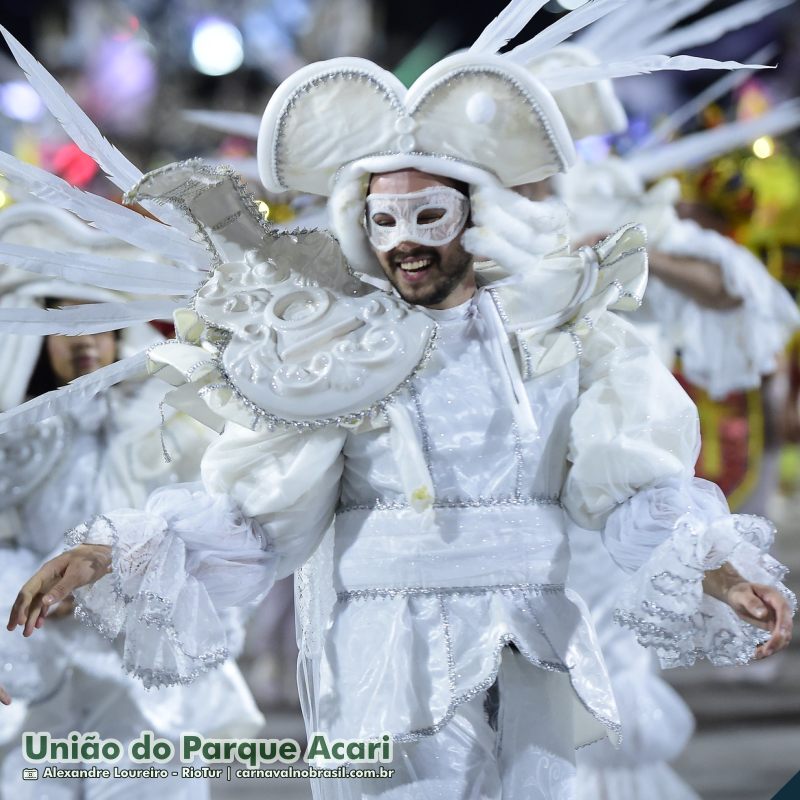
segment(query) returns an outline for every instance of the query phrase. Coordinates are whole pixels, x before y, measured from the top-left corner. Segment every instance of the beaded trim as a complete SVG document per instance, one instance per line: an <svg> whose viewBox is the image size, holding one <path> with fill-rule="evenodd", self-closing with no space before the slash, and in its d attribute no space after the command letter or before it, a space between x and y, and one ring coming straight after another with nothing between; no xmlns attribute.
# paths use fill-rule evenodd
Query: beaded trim
<svg viewBox="0 0 800 800"><path fill-rule="evenodd" d="M437 494L434 478L432 459L432 446L430 432L423 410L422 405L421 398L416 386L413 381L409 381L408 386L408 392L412 400L415 409L421 436L423 453L425 461L433 486L433 490L434 498Z"/></svg>
<svg viewBox="0 0 800 800"><path fill-rule="evenodd" d="M508 506L529 506L546 505L562 507L562 502L558 495L550 496L542 496L457 498L436 498L431 507L435 509L452 509L485 508ZM370 502L342 505L336 510L337 515L357 511L398 511L407 509L411 507L406 500L386 501L379 499Z"/></svg>
<svg viewBox="0 0 800 800"><path fill-rule="evenodd" d="M530 379L533 375L532 358L529 347L519 330L516 334L516 339L518 346L518 351L522 353L523 371L522 377L523 381Z"/></svg>
<svg viewBox="0 0 800 800"><path fill-rule="evenodd" d="M270 427L290 427L300 431L314 430L331 425L354 426L367 419L381 414L389 404L393 402L398 394L409 386L411 382L427 365L434 351L439 335L439 326L435 323L421 358L406 378L384 397L362 410L345 415L307 420L289 420L278 416L258 406L242 394L224 367L221 360L221 351L213 360L225 387L231 391L239 402L243 405L260 421L265 422ZM212 386L204 387L206 394L212 390Z"/></svg>
<svg viewBox="0 0 800 800"><path fill-rule="evenodd" d="M474 596L489 593L516 593L520 592L540 596L546 594L563 594L565 590L564 584L547 584L521 583L519 584L502 584L473 587L466 586L458 587L411 587L385 588L381 587L356 590L341 591L337 593L337 601L344 603L352 601L381 599L401 597L434 596L440 599L446 596Z"/></svg>
<svg viewBox="0 0 800 800"><path fill-rule="evenodd" d="M512 426L512 434L514 442L514 454L516 470L514 494L514 501L520 502L523 496L524 474L525 464L521 438L517 424L513 421Z"/></svg>
<svg viewBox="0 0 800 800"><path fill-rule="evenodd" d="M398 743L415 742L434 735L444 728L453 718L459 705L467 702L488 689L496 682L500 668L503 649L512 643L523 657L536 667L552 672L567 674L575 696L588 713L601 724L619 737L622 728L618 722L610 720L589 707L575 688L571 668L562 663L545 661L537 658L530 653L513 634L505 633L500 636L493 655L494 666L486 677L470 689L458 696L452 696L448 707L440 720L432 725L403 734L392 734L392 741ZM445 642L449 633L445 631Z"/></svg>
<svg viewBox="0 0 800 800"><path fill-rule="evenodd" d="M615 279L610 284L618 289L619 297L623 298L627 297L633 299L639 307L642 305L643 299L639 296L625 289L621 282Z"/></svg>

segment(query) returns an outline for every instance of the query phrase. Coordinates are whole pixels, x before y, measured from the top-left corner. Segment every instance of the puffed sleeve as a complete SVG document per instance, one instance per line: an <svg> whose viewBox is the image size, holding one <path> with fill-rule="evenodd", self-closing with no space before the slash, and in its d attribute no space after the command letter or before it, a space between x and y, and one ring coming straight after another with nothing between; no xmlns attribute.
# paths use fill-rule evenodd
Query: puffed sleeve
<svg viewBox="0 0 800 800"><path fill-rule="evenodd" d="M712 397L721 398L731 392L759 387L762 377L775 371L777 360L800 323L797 305L783 286L770 275L765 267L748 249L715 231L703 229L691 220L678 220L658 243L658 249L674 256L686 256L703 259L719 265L727 292L742 302L736 307L722 310L705 307L654 278L648 288L649 305L674 349L681 354L682 371L690 381L708 391Z"/></svg>
<svg viewBox="0 0 800 800"><path fill-rule="evenodd" d="M730 514L725 498L716 486L693 476L699 445L697 410L678 383L628 323L610 313L603 316L583 342L581 392L572 420L569 456L571 464L562 494L565 508L580 526L602 531L607 548L617 563L631 575L617 602L616 621L634 631L642 645L654 647L664 667L688 665L703 657L718 665L747 663L767 634L741 621L727 605L703 593L702 583L705 572L728 562L749 581L778 586L795 606L793 595L780 582L786 570L767 553L775 533L771 524L762 518Z"/></svg>
<svg viewBox="0 0 800 800"><path fill-rule="evenodd" d="M229 656L223 616L226 609L260 601L278 578L289 575L309 558L333 520L342 469L345 431L335 426L312 430L251 431L229 421L222 435L208 447L201 464L202 483L168 486L151 494L143 510L124 509L96 517L68 533L68 543L100 543L112 545L113 572L90 586L76 591L76 615L111 639L124 633L124 667L148 686L187 684L203 672L222 663Z"/></svg>

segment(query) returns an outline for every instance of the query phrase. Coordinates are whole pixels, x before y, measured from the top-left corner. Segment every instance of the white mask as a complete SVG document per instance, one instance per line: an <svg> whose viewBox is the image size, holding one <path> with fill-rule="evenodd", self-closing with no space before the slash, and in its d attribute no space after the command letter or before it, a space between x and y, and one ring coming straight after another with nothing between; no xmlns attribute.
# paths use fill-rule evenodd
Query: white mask
<svg viewBox="0 0 800 800"><path fill-rule="evenodd" d="M455 188L444 186L436 186L405 194L370 194L366 199L366 225L369 241L376 250L386 253L402 242L407 241L436 247L450 243L460 234L469 215L469 202L467 197ZM439 218L434 214L423 216L423 212L441 211ZM374 218L379 215L384 217L379 225ZM419 222L421 215L424 220L430 215L430 222Z"/></svg>

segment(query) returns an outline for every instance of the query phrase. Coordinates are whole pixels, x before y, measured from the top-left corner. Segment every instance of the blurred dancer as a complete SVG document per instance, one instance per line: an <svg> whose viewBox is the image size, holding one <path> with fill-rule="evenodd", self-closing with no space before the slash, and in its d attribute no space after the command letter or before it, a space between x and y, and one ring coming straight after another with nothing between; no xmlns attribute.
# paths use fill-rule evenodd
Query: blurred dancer
<svg viewBox="0 0 800 800"><path fill-rule="evenodd" d="M583 162L555 182L569 210L572 240L576 246L595 244L602 236L634 219L644 221L648 234L649 284L640 310L630 318L670 368L680 352L684 370L694 382L716 396L754 387L774 369L794 330L800 325L800 315L791 297L748 250L714 231L704 230L692 221L679 219L676 210L679 194L676 181L665 179L647 191L643 180L624 160L611 156L599 162ZM613 623L617 589L624 576L594 533L574 526L570 527L571 560L569 582L589 605L615 692L624 734L619 750L600 742L578 752L577 796L582 800L696 800L697 796L667 765L686 747L693 730L693 716L675 691L657 675L655 661L630 632ZM574 138L619 132L628 127L626 117L609 80L559 92L557 98ZM561 46L534 67L545 73L571 65L589 68L598 62L597 56L580 46ZM655 147L654 159L672 163ZM542 193L543 187L533 186L525 191ZM734 134L727 146L734 147L739 140Z"/></svg>
<svg viewBox="0 0 800 800"><path fill-rule="evenodd" d="M87 518L124 504L137 507L156 484L195 479L201 454L209 440L208 432L185 416L172 414L163 427L164 443L172 459L167 465L162 454L158 398L149 384L128 382L89 398L73 410L0 437L0 538L0 604L10 609L13 587L25 573L62 550L64 532ZM186 730L222 735L252 735L263 723L235 666L230 662L222 672L203 677L195 686L146 691L140 681L123 673L120 656L112 643L72 618L73 600L67 597L48 618L41 639L4 640L0 649L4 683L12 689L16 701L0 715L2 798L41 798L41 784L21 779L25 763L20 748L21 731L47 731L54 737L65 737L73 730L117 738L124 746L146 729L173 740ZM0 371L4 407L41 395L112 364L132 348L163 340L154 328L142 325L120 332L102 332L71 336L24 337L5 334L0 344ZM120 255L126 250L120 242L91 229L67 213L38 204L22 204L0 215L0 239L22 247L34 244L98 255ZM163 796L191 799L208 797L207 780L171 778L164 780L47 779L47 795L52 798L135 798ZM114 293L63 281L38 278L7 268L0 274L1 304L59 307L121 299ZM228 633L233 637L242 636L238 622L231 617ZM125 758L117 766L132 766Z"/></svg>

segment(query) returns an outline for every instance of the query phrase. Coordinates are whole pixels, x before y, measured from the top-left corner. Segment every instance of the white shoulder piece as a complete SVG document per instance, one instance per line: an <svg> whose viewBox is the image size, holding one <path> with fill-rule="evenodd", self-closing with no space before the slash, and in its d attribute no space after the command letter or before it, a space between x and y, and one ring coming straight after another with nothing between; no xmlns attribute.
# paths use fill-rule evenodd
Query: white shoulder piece
<svg viewBox="0 0 800 800"><path fill-rule="evenodd" d="M194 222L211 254L212 269L186 310L176 314L179 343L169 342L150 350L151 368L176 386L192 383L215 414L255 427L262 422L316 427L327 424L354 423L381 409L397 389L425 362L437 326L428 316L394 296L362 283L351 271L336 240L325 231L277 231L268 226L233 171L189 161L150 173L129 194L130 199L144 198L176 206Z"/></svg>
<svg viewBox="0 0 800 800"><path fill-rule="evenodd" d="M358 416L380 402L418 368L427 351L435 324L429 318L388 293L376 290L365 296L348 295L292 268L301 254L304 262L310 253L295 240L273 238L265 249L250 251L243 261L226 263L217 268L198 293L193 308L207 324L230 335L219 347L219 367L225 381L258 412L287 421L308 421ZM333 253L319 253L321 243L330 251L335 243L330 238L325 242L317 242L313 252L327 262ZM283 258L275 250L291 250Z"/></svg>

